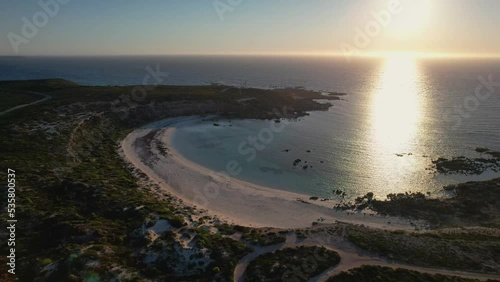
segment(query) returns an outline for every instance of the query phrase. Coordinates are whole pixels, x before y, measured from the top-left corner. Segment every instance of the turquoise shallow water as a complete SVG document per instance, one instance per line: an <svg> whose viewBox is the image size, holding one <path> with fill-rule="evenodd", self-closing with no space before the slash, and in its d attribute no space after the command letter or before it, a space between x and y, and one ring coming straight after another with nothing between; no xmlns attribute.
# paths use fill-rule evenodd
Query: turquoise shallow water
<svg viewBox="0 0 500 282"><path fill-rule="evenodd" d="M241 173L234 177L261 185L308 195L331 197L333 189L342 189L352 197L372 191L381 198L389 193L411 191L428 191L441 197L441 186L448 184L471 180L492 178L493 174L475 176L435 176L424 169L429 166L431 161L446 152L449 156L467 151L474 156L472 144L453 147L445 143L434 144L430 145L413 143L411 151L405 152L413 155L396 156L399 151L390 149L374 150L372 144L361 139L352 129L334 130L335 126L349 121L339 119L334 107L330 112L314 112L309 116L290 123L282 132L274 134L273 142L263 145L262 151L257 150L257 157L252 160L250 153L241 154L238 148L242 142L248 142L248 137L257 137L262 128L269 128L271 121L241 120L218 120L219 127L213 126L213 121L197 122L179 128L174 135L173 144L180 153L188 159L217 171L232 171L227 166L236 162L242 169ZM297 159L303 160L297 167L292 164ZM307 169L303 170L303 165L308 165ZM331 119L337 121L332 124Z"/></svg>

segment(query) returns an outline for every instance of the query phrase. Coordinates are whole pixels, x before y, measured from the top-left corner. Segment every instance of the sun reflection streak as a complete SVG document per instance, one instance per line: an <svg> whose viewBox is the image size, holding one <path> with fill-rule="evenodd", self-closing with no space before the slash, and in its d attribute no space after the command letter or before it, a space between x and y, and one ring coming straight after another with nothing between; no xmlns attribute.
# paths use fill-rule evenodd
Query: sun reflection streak
<svg viewBox="0 0 500 282"><path fill-rule="evenodd" d="M416 157L423 154L417 140L425 133L423 126L424 112L427 102L424 94L425 76L419 66L417 58L403 54L394 54L382 64L375 81L375 85L367 107L369 114L366 133L370 141L371 153L363 160L364 164L359 164L367 169L369 184L364 188L367 192L377 188L377 194L384 195L391 193L409 191L419 185L414 172L425 168L425 159Z"/></svg>
<svg viewBox="0 0 500 282"><path fill-rule="evenodd" d="M375 143L380 146L391 151L399 151L407 149L410 141L415 139L418 129L418 124L421 118L421 105L419 97L420 79L420 72L415 59L407 56L395 56L387 59L380 73L379 84L373 96L371 106L372 128L372 132Z"/></svg>

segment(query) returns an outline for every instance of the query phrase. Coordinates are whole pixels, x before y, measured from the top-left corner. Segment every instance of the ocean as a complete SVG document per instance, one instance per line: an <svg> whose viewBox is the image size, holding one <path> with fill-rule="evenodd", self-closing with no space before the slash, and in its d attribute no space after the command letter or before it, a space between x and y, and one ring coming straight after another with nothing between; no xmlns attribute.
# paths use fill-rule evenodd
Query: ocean
<svg viewBox="0 0 500 282"><path fill-rule="evenodd" d="M490 171L478 176L454 175L437 175L428 170L433 159L456 156L476 156L475 147L487 147L500 152L500 60L482 59L416 59L404 57L351 59L326 57L182 57L148 57L0 57L0 80L62 78L86 85L141 85L147 73L146 67L158 68L170 74L164 84L181 85L200 85L219 83L236 86L268 88L301 86L313 90L343 92L347 94L341 101L335 101L328 112L312 112L307 116L291 122L257 153L257 157L249 162L248 155L239 153L238 146L270 125L268 121L247 120L217 121L223 126L213 126L213 121L200 122L178 129L174 137L174 146L186 158L217 171L224 171L229 161L237 161L242 167L242 172L235 177L258 184L318 197L331 197L333 190L341 189L351 197L373 192L379 199L390 193L413 191L429 192L434 196L443 196L442 186L463 181L488 179L500 175ZM293 166L295 159L301 159L301 165Z"/></svg>

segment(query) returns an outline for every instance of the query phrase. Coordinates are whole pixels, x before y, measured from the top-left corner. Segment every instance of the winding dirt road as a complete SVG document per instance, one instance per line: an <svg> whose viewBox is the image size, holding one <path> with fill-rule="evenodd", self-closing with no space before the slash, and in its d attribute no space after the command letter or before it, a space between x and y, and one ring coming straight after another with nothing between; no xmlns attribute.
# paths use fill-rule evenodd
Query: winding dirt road
<svg viewBox="0 0 500 282"><path fill-rule="evenodd" d="M34 105L40 103L50 100L52 97L48 95L36 92L26 91L24 92L37 95L44 97L41 99L30 103L19 105L17 106L4 111L0 112L0 116L1 116L19 109ZM7 90L3 89L0 89L0 90L4 91L8 91Z"/></svg>
<svg viewBox="0 0 500 282"><path fill-rule="evenodd" d="M359 248L353 244L338 237L321 235L301 241L296 238L295 234L288 235L285 243L265 247L255 246L249 246L254 248L254 252L247 255L240 260L236 266L234 273L234 281L239 282L245 282L244 274L250 262L261 255L285 248L293 248L301 246L322 246L339 254L341 258L340 263L309 280L311 282L322 282L326 281L331 277L348 270L360 267L363 265L373 265L394 268L401 268L431 274L439 274L451 276L456 276L464 278L481 280L484 281L489 279L500 281L500 275L487 274L436 268L429 268L396 263L368 252Z"/></svg>

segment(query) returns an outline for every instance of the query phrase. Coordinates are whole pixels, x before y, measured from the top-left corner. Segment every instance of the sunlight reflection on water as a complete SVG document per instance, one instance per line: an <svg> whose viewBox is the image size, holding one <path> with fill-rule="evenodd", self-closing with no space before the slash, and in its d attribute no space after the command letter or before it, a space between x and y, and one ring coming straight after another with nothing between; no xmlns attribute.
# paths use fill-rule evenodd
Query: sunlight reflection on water
<svg viewBox="0 0 500 282"><path fill-rule="evenodd" d="M422 123L425 104L422 86L425 83L417 61L410 57L396 56L387 59L381 67L378 80L371 97L369 119L367 132L373 152L369 157L370 166L378 168L371 171L372 179L378 182L378 187L385 187L388 192L403 179L407 179L407 183L415 183L415 179L408 179L415 175L411 173L417 167L425 171L425 166L419 157L413 155L417 150L417 141L422 133Z"/></svg>

